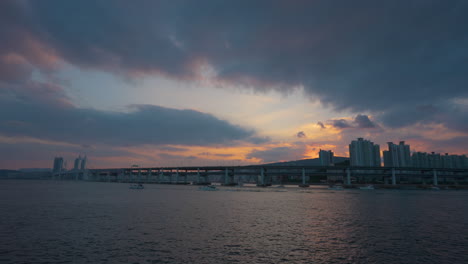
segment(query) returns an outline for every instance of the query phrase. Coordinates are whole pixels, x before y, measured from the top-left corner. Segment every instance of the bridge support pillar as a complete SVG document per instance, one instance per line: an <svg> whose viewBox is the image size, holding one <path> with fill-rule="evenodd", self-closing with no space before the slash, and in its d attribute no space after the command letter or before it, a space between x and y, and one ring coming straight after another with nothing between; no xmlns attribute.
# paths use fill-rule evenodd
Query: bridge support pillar
<svg viewBox="0 0 468 264"><path fill-rule="evenodd" d="M307 185L306 183L306 179L305 168L302 168L302 184L299 185L299 187L309 187L308 183Z"/></svg>
<svg viewBox="0 0 468 264"><path fill-rule="evenodd" d="M186 169L185 172L182 174L183 178L183 183L186 184L187 184L188 175L188 171Z"/></svg>
<svg viewBox="0 0 468 264"><path fill-rule="evenodd" d="M261 171L261 184L264 185L265 185L265 176L264 169L262 166Z"/></svg>
<svg viewBox="0 0 468 264"><path fill-rule="evenodd" d="M229 169L227 168L225 168L224 181L225 182L221 185L227 186L231 186L235 185L234 180L234 172L230 173Z"/></svg>
<svg viewBox="0 0 468 264"><path fill-rule="evenodd" d="M263 167L261 167L260 174L260 183L257 184L257 186L262 187L266 187L265 178L265 172Z"/></svg>
<svg viewBox="0 0 468 264"><path fill-rule="evenodd" d="M152 168L148 169L147 174L146 182L149 182L151 180L152 174L152 169L150 169Z"/></svg>
<svg viewBox="0 0 468 264"><path fill-rule="evenodd" d="M175 183L177 184L179 181L179 170L177 167L176 172L176 178Z"/></svg>
<svg viewBox="0 0 468 264"><path fill-rule="evenodd" d="M433 185L436 186L438 185L438 177L437 172L434 168L433 171Z"/></svg>
<svg viewBox="0 0 468 264"><path fill-rule="evenodd" d="M163 170L161 169L159 170L158 183L161 183L163 181L164 177Z"/></svg>
<svg viewBox="0 0 468 264"><path fill-rule="evenodd" d="M350 168L347 168L346 171L346 183L347 185L351 185L351 172Z"/></svg>
<svg viewBox="0 0 468 264"><path fill-rule="evenodd" d="M206 173L208 173L205 171L205 174L202 175L199 168L197 168L197 180L192 184L199 185L211 185L211 182L209 182L209 177Z"/></svg>
<svg viewBox="0 0 468 264"><path fill-rule="evenodd" d="M230 184L229 183L229 173L227 168L225 168L224 183L226 185Z"/></svg>
<svg viewBox="0 0 468 264"><path fill-rule="evenodd" d="M392 176L392 185L396 185L396 177L395 168L392 168L392 172L391 170Z"/></svg>

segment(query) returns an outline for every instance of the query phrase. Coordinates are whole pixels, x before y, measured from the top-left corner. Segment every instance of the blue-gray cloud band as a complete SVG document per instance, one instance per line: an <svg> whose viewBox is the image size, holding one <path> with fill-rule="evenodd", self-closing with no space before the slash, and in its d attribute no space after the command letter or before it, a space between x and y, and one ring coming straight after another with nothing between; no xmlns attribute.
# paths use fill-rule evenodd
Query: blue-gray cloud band
<svg viewBox="0 0 468 264"><path fill-rule="evenodd" d="M254 131L238 126L217 118L213 115L192 110L182 110L150 105L135 105L130 107L129 112L114 112L85 108L77 108L60 95L58 88L36 83L23 83L18 87L10 88L0 85L0 135L19 137L23 136L55 141L59 141L83 145L92 145L96 144L120 146L131 146L148 144L153 145L163 145L170 144L203 146L221 144L226 145L233 144L237 141L256 143L264 142L268 139L256 137ZM45 93L50 95L44 97L40 96Z"/></svg>
<svg viewBox="0 0 468 264"><path fill-rule="evenodd" d="M468 36L465 31L468 24L468 2L463 0L443 1L375 1L371 0L351 1L177 1L64 1L47 0L43 1L2 1L0 35L9 40L0 49L0 55L15 52L25 56L30 63L40 68L44 64L23 40L34 39L69 63L83 67L130 73L165 74L175 78L197 78L196 65L202 59L215 67L218 79L259 89L272 86L283 91L302 84L308 94L339 110L348 109L356 112L376 111L385 125L397 127L419 122L443 123L454 129L465 130L466 106L444 108L458 98L468 99L468 67L466 63L468 56ZM0 75L14 79L30 71L22 65L12 68L0 60ZM425 106L443 108L443 115L422 110Z"/></svg>

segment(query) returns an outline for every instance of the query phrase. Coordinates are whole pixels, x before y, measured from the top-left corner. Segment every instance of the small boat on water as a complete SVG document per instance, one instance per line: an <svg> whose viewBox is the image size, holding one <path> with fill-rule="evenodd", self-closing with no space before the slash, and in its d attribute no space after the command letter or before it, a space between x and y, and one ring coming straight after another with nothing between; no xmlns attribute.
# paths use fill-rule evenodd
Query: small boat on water
<svg viewBox="0 0 468 264"><path fill-rule="evenodd" d="M342 190L344 189L342 185L332 185L327 188L330 190Z"/></svg>
<svg viewBox="0 0 468 264"><path fill-rule="evenodd" d="M134 184L130 185L129 189L144 189L144 186L141 184Z"/></svg>
<svg viewBox="0 0 468 264"><path fill-rule="evenodd" d="M440 188L436 186L432 186L428 189L433 190L440 190Z"/></svg>
<svg viewBox="0 0 468 264"><path fill-rule="evenodd" d="M219 190L214 186L210 185L205 186L199 187L199 190L204 191L215 191Z"/></svg>
<svg viewBox="0 0 468 264"><path fill-rule="evenodd" d="M372 184L368 184L370 185L364 186L359 187L359 189L364 190L374 190L375 188Z"/></svg>

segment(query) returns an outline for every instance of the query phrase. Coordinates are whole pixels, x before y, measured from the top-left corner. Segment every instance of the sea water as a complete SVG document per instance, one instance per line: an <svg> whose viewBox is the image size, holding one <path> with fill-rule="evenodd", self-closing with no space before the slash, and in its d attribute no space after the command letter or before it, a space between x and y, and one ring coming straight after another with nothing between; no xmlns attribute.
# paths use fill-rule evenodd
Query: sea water
<svg viewBox="0 0 468 264"><path fill-rule="evenodd" d="M218 187L219 191L200 191L197 186L153 185L146 184L143 190L129 189L129 184L62 181L24 181L2 180L0 184L0 263L426 263L468 263L468 191L390 190L351 190L333 191L318 187L306 188L258 188L254 187L228 188Z"/></svg>

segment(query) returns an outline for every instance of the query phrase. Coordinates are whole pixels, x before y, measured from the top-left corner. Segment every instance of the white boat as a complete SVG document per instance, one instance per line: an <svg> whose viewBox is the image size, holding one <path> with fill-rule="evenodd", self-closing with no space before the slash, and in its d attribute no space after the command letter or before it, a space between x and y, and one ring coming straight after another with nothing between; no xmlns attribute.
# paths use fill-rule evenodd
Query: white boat
<svg viewBox="0 0 468 264"><path fill-rule="evenodd" d="M199 190L204 191L215 191L219 190L214 186L210 185L205 186L199 187Z"/></svg>
<svg viewBox="0 0 468 264"><path fill-rule="evenodd" d="M440 190L440 188L436 186L432 186L431 185L430 190Z"/></svg>
<svg viewBox="0 0 468 264"><path fill-rule="evenodd" d="M372 185L370 184L366 186L359 187L359 189L364 190L373 190L376 188Z"/></svg>
<svg viewBox="0 0 468 264"><path fill-rule="evenodd" d="M330 190L342 190L344 189L343 186L339 185L332 185L327 188Z"/></svg>
<svg viewBox="0 0 468 264"><path fill-rule="evenodd" d="M131 189L144 189L144 186L141 184L133 184L128 188Z"/></svg>

